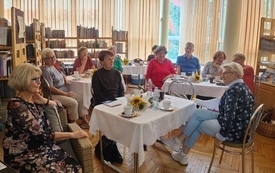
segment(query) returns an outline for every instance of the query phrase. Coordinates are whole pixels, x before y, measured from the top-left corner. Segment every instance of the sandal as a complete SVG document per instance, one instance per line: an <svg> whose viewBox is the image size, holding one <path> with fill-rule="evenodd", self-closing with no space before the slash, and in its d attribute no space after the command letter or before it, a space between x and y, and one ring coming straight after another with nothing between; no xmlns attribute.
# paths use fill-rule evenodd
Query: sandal
<svg viewBox="0 0 275 173"><path fill-rule="evenodd" d="M89 129L90 128L89 124L80 124L79 126L83 129Z"/></svg>

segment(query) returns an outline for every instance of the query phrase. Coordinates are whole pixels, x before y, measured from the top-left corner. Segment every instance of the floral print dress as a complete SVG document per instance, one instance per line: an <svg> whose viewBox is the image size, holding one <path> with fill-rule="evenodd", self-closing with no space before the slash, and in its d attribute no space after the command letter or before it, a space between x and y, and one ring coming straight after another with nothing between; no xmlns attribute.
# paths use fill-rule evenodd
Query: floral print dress
<svg viewBox="0 0 275 173"><path fill-rule="evenodd" d="M17 98L12 98L7 107L7 116L5 124L5 134L3 140L4 162L8 164L15 169L20 172L29 173L29 172L33 173L48 172L52 173L63 172L77 172L82 166L68 154L55 144L54 140L55 134L52 130L49 120L44 115L44 110L42 105L35 104L27 102L21 99L16 97Z"/></svg>

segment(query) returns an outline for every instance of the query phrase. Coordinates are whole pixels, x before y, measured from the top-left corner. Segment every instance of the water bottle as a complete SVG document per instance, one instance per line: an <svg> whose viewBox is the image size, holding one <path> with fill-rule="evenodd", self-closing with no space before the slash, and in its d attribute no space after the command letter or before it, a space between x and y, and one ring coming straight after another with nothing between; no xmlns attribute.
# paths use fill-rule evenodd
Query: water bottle
<svg viewBox="0 0 275 173"><path fill-rule="evenodd" d="M158 88L159 87L155 87L153 95L153 110L158 110L159 106L159 98L160 94Z"/></svg>
<svg viewBox="0 0 275 173"><path fill-rule="evenodd" d="M148 98L151 98L152 96L152 87L153 85L151 79L148 79L148 81L146 85L147 95Z"/></svg>

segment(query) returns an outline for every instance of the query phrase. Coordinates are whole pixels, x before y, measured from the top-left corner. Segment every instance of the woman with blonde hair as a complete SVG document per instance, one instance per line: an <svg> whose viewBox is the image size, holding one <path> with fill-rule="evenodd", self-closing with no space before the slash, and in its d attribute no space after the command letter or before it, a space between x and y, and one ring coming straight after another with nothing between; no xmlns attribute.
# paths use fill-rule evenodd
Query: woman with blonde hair
<svg viewBox="0 0 275 173"><path fill-rule="evenodd" d="M18 95L10 100L7 106L7 117L5 123L5 129L3 141L4 161L6 163L19 172L56 172L57 169L60 172L82 172L80 164L69 154L56 145L56 141L76 138L82 138L88 136L86 132L82 130L74 132L54 132L52 128L49 120L44 112L44 106L49 105L56 107L55 102L42 97L39 93L41 84L40 77L42 73L40 68L28 63L24 63L15 67L13 70L8 83L10 87L18 91Z"/></svg>

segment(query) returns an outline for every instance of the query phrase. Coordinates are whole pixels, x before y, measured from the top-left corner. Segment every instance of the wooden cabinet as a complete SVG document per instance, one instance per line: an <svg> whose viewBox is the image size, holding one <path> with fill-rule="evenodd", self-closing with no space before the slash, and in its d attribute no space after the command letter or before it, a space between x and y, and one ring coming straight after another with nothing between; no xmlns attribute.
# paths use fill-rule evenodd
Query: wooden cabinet
<svg viewBox="0 0 275 173"><path fill-rule="evenodd" d="M264 103L264 108L265 110L273 108L275 109L275 86L271 84L263 83L261 83L259 89L257 93L256 100L256 107L263 103Z"/></svg>
<svg viewBox="0 0 275 173"><path fill-rule="evenodd" d="M267 67L274 68L275 68L275 19L267 18L262 17L261 20L260 32L259 43L258 56L257 61L256 72L257 76L260 73L265 71Z"/></svg>

